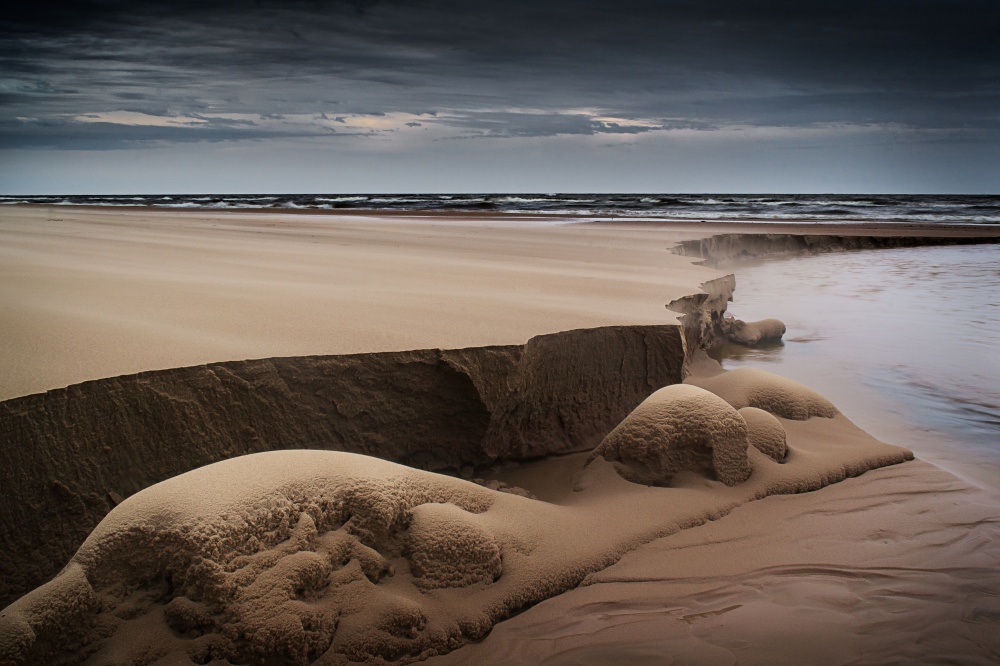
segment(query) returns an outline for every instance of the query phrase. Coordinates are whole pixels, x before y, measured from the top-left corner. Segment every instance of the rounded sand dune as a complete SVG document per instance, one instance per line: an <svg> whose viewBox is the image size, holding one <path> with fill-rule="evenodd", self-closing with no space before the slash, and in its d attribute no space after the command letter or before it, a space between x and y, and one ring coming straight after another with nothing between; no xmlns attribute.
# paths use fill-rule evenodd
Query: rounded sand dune
<svg viewBox="0 0 1000 666"><path fill-rule="evenodd" d="M835 406L821 394L796 381L754 368L745 367L709 377L691 377L685 380L686 384L700 387L717 395L738 410L747 407L754 407L788 419L803 420L816 416L831 418L839 413Z"/></svg>
<svg viewBox="0 0 1000 666"><path fill-rule="evenodd" d="M741 320L731 320L725 330L725 335L731 341L746 346L753 346L781 340L786 331L786 325L780 320L772 318L753 322L745 322Z"/></svg>
<svg viewBox="0 0 1000 666"><path fill-rule="evenodd" d="M785 430L778 419L768 412L754 407L745 407L737 411L747 424L748 434L748 442L759 451L767 455L777 462L783 462L787 452L787 439Z"/></svg>
<svg viewBox="0 0 1000 666"><path fill-rule="evenodd" d="M608 434L592 454L592 458L599 456L615 463L620 474L631 481L651 485L666 485L678 472L687 470L703 473L731 486L745 481L750 474L750 467L747 461L747 426L738 412L722 399L706 390L694 386L681 384L665 387L653 393Z"/></svg>
<svg viewBox="0 0 1000 666"><path fill-rule="evenodd" d="M335 452L289 451L252 455L210 465L154 486L124 501L96 528L61 575L5 610L0 625L2 658L33 664L76 651L77 658L126 663L146 649L203 663L216 658L241 663L310 663L328 651L361 660L412 656L461 634L454 611L422 608L420 588L487 585L500 575L500 550L505 543L476 521L498 499L528 501L452 478L419 471L365 456Z"/></svg>

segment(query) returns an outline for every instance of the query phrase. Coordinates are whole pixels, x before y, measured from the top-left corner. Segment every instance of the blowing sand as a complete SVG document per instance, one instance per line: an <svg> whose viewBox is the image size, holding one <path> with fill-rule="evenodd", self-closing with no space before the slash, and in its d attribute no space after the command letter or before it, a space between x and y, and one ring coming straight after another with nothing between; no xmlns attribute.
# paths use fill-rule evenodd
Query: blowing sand
<svg viewBox="0 0 1000 666"><path fill-rule="evenodd" d="M0 400L103 377L235 359L520 344L539 334L610 325L675 323L676 317L663 304L698 291L698 284L721 274L667 251L677 240L701 236L698 232L560 224L542 225L506 219L374 217L15 207L0 210L0 326Z"/></svg>
<svg viewBox="0 0 1000 666"><path fill-rule="evenodd" d="M279 451L232 458L166 480L124 499L92 532L60 574L0 612L0 659L16 663L329 663L429 660L433 663L995 663L1000 657L997 498L862 432L822 396L795 382L752 369L723 373L702 358L685 384L658 389L591 451L496 466L481 485L356 454L333 451ZM669 245L697 231L585 225L543 227L457 219L417 220L20 209L3 215L3 337L11 340L5 398L126 372L252 356L523 343L532 336L571 328L676 322L664 303L698 293L698 285L724 275L668 253Z"/></svg>

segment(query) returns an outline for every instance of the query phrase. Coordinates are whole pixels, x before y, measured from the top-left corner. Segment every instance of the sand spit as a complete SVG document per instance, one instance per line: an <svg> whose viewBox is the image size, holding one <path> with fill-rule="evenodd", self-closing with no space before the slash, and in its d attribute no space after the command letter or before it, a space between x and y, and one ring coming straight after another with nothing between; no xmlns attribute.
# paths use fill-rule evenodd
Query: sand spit
<svg viewBox="0 0 1000 666"><path fill-rule="evenodd" d="M727 266L754 259L842 251L944 245L964 245L988 243L1000 243L1000 235L980 230L978 235L974 231L957 230L950 236L948 227L935 229L936 235L930 235L926 230L913 234L900 233L887 235L849 235L814 233L725 233L703 238L679 241L673 252L686 256L702 258L708 266Z"/></svg>
<svg viewBox="0 0 1000 666"><path fill-rule="evenodd" d="M52 576L114 505L145 487L194 468L234 456L277 449L310 448L369 454L427 470L458 469L487 463L498 458L517 459L591 449L653 390L682 381L686 350L679 325L598 328L533 337L525 345L226 362L99 380L0 403L0 484L6 490L0 498L0 603L7 603Z"/></svg>
<svg viewBox="0 0 1000 666"><path fill-rule="evenodd" d="M419 660L482 638L498 620L570 588L647 542L716 519L753 500L771 495L811 491L876 468L913 458L908 450L878 442L837 413L798 421L775 417L787 433L788 455L782 464L750 447L743 427L745 462L752 472L744 482L727 485L709 475L686 472L675 475L668 487L647 486L624 481L610 463L597 456L577 471L560 502L545 502L494 491L475 484L352 453L296 450L255 454L208 465L143 490L121 503L97 526L58 577L6 608L0 616L0 656L15 663L147 663L157 659L206 663L212 659L303 664ZM739 395L746 379L732 372L711 378L718 392ZM681 386L675 397L715 404L720 399L692 386ZM754 386L774 384L789 401L812 399L794 394L786 381L756 376ZM685 421L694 430L715 426ZM666 421L684 415L662 413Z"/></svg>

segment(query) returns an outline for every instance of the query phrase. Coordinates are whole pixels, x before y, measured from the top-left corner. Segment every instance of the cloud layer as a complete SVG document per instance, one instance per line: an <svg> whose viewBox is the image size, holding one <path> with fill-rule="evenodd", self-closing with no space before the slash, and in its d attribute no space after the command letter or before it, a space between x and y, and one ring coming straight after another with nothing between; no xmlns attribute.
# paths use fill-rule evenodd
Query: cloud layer
<svg viewBox="0 0 1000 666"><path fill-rule="evenodd" d="M189 143L309 141L331 146L383 144L414 151L433 142L463 139L469 147L511 138L585 137L610 143L640 142L673 132L731 132L737 130L826 132L883 126L914 141L997 142L1000 126L1000 5L990 1L929 2L925 0L816 3L759 0L691 1L460 2L449 0L322 2L122 2L85 2L20 6L0 26L0 150L114 150Z"/></svg>

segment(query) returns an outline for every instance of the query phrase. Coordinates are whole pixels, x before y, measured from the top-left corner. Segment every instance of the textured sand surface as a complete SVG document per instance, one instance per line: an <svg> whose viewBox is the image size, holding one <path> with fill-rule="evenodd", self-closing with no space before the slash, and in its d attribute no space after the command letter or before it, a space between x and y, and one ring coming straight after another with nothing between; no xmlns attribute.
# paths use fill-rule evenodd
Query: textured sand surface
<svg viewBox="0 0 1000 666"><path fill-rule="evenodd" d="M617 564L587 577L580 587L546 601L495 627L485 640L444 657L430 659L427 664L543 664L547 666L614 663L647 664L681 663L686 664L996 664L1000 659L1000 497L969 486L931 464L914 461L869 472L805 495L774 496L738 507L722 519L652 542L625 555Z"/></svg>
<svg viewBox="0 0 1000 666"><path fill-rule="evenodd" d="M755 368L740 368L730 372L722 373L709 377L692 376L685 383L716 393L736 409L754 407L788 419L802 420L815 416L831 418L838 413L836 407L821 395L798 382L785 378L776 377L771 373Z"/></svg>
<svg viewBox="0 0 1000 666"><path fill-rule="evenodd" d="M749 477L736 482L728 466L719 474L678 471L667 488L625 482L602 457L601 449L575 472L561 502L535 500L357 454L299 450L256 454L209 465L148 488L124 501L102 521L56 579L23 597L0 613L0 656L16 663L40 663L57 658L94 663L148 663L155 659L200 663L219 658L234 663L343 663L347 661L412 660L450 651L485 635L495 623L514 612L569 589L638 546L719 517L748 502L771 495L812 491L871 469L912 459L910 451L877 441L838 415L782 422L788 434L789 456L780 464L749 445L746 426L725 434L728 459L740 454ZM715 441L718 425L710 418L692 420L683 409L656 413L668 435L682 426L700 442ZM662 389L678 395L673 405L704 402L709 412L721 411L742 424L742 417L715 395L690 385ZM759 375L754 385L777 384L791 403L801 397L784 379ZM712 378L720 393L743 381L736 372Z"/></svg>

